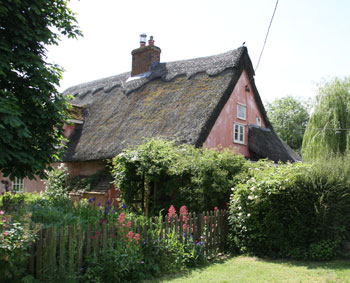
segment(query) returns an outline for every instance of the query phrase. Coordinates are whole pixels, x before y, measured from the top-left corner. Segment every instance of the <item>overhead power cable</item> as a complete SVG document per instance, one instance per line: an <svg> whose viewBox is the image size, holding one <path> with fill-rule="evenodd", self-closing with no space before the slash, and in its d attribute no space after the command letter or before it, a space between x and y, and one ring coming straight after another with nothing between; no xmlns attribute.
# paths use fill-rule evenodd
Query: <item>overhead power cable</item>
<svg viewBox="0 0 350 283"><path fill-rule="evenodd" d="M275 13L277 8L278 2L278 0L276 2L276 3L273 13L272 18L271 16L270 24L269 24L265 39L260 55L256 66L254 71L255 73L259 65L264 49L266 44L270 29L272 23L274 18Z"/></svg>

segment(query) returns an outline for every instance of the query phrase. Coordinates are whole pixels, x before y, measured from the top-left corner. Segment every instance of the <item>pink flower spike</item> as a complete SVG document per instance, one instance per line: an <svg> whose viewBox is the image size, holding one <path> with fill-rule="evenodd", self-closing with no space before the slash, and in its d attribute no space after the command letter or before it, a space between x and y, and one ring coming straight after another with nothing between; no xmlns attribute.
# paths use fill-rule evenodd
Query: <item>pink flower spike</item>
<svg viewBox="0 0 350 283"><path fill-rule="evenodd" d="M132 239L133 237L133 232L131 231L125 236L129 239Z"/></svg>
<svg viewBox="0 0 350 283"><path fill-rule="evenodd" d="M0 215L4 215L5 212L4 211L0 211Z"/></svg>
<svg viewBox="0 0 350 283"><path fill-rule="evenodd" d="M140 237L139 233L136 233L134 237L135 241L139 241Z"/></svg>

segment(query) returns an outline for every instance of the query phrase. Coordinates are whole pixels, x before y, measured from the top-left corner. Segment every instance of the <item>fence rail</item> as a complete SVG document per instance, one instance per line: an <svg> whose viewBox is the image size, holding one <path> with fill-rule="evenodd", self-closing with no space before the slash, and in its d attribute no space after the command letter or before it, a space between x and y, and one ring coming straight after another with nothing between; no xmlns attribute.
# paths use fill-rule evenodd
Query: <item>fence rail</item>
<svg viewBox="0 0 350 283"><path fill-rule="evenodd" d="M115 223L109 223L103 222L102 224L98 223L94 225L74 225L60 228L50 227L39 231L36 243L32 246L30 251L29 266L30 272L38 279L45 279L45 276L54 272L61 272L65 271L74 272L79 272L88 256L98 257L101 251L118 244L116 239L116 228ZM188 241L191 236L195 242L203 242L206 255L212 255L224 251L227 240L228 229L227 220L227 211L223 210L204 212L202 214L190 213L185 222L181 218L176 216L169 220L166 215L161 221L161 228L159 232L159 238L165 238L172 230L179 236L181 241ZM141 225L140 222L134 223L132 231L140 234L140 244L149 240L151 230L154 226L151 218L145 224Z"/></svg>

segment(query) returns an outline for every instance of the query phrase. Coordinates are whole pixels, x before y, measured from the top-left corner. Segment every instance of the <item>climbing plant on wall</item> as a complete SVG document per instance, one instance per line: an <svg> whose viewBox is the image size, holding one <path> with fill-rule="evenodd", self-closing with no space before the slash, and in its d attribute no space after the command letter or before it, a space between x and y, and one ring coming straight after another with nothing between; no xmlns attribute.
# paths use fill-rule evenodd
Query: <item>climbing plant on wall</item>
<svg viewBox="0 0 350 283"><path fill-rule="evenodd" d="M239 181L239 174L245 170L245 161L243 156L236 155L233 151L227 150L220 151L196 148L190 145L175 146L175 142L158 139L152 139L134 148L125 150L113 159L113 175L116 186L120 189L123 199L129 204L139 204L139 208L146 210L150 215L159 213L160 209L166 209L172 204L178 207L185 205L192 211L200 211L212 209L216 206L224 208L229 199L231 188Z"/></svg>

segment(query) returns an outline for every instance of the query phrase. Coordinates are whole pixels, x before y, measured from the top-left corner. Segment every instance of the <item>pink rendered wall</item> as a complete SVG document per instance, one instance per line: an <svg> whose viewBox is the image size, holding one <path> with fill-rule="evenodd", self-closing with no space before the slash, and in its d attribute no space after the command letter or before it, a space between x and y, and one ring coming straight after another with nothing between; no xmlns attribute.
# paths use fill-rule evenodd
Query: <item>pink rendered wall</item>
<svg viewBox="0 0 350 283"><path fill-rule="evenodd" d="M96 173L101 170L105 169L105 163L101 160L97 160L99 161L95 161L75 162L66 162L65 164L67 167L68 171L72 176L83 175L87 176Z"/></svg>
<svg viewBox="0 0 350 283"><path fill-rule="evenodd" d="M256 117L261 118L261 127L265 127L266 125L255 101L254 94L245 70L243 71L229 99L219 115L212 129L202 147L211 148L232 148L238 153L250 158L250 155L247 144L248 144L248 124L256 124ZM244 144L234 142L234 124L235 122L245 126L245 131ZM244 120L237 118L237 103L246 106L246 120ZM246 85L248 85L250 92L246 91Z"/></svg>
<svg viewBox="0 0 350 283"><path fill-rule="evenodd" d="M40 178L36 176L36 179L31 180L27 178L24 178L24 191L27 192L38 192L45 191L46 186L43 180L39 179ZM12 181L7 177L3 177L3 175L1 171L0 173L0 180L7 180L9 183L9 187L11 190L12 186ZM5 191L5 185L1 183L0 184L0 193L4 193Z"/></svg>
<svg viewBox="0 0 350 283"><path fill-rule="evenodd" d="M76 126L76 124L65 124L63 128L64 132L64 136L67 138L71 137L70 136L73 132Z"/></svg>

